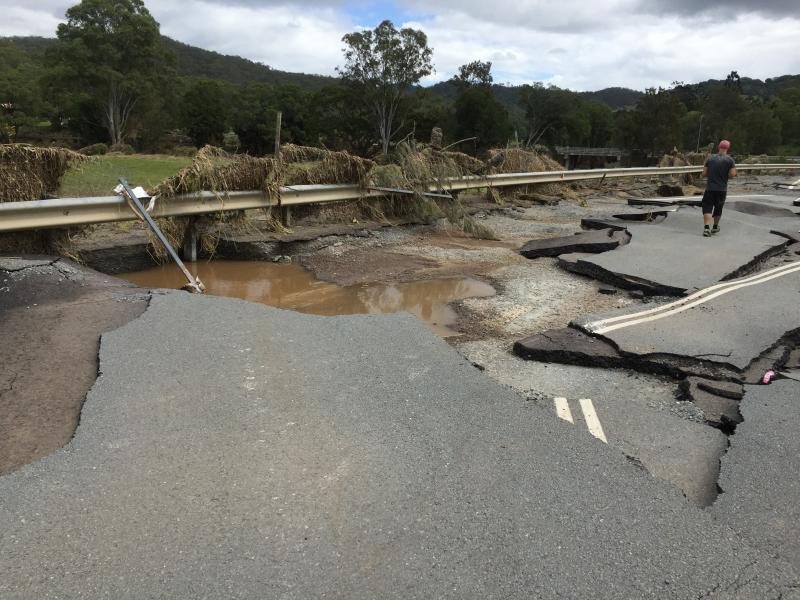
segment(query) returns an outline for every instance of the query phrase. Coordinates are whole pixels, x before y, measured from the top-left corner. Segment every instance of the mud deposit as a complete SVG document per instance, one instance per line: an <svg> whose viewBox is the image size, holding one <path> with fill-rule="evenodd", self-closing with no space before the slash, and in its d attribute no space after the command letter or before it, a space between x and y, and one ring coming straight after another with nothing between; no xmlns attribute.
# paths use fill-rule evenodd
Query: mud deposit
<svg viewBox="0 0 800 600"><path fill-rule="evenodd" d="M471 278L454 278L387 284L374 283L344 286L316 279L313 274L298 265L243 261L216 261L188 264L188 268L204 282L210 294L234 297L301 312L322 315L371 314L407 311L415 315L437 333L445 337L459 335L453 328L457 320L457 315L448 303L469 298L494 296L495 291L490 285ZM122 274L123 278L143 287L177 288L183 283L181 274L175 266L168 265L152 269Z"/></svg>

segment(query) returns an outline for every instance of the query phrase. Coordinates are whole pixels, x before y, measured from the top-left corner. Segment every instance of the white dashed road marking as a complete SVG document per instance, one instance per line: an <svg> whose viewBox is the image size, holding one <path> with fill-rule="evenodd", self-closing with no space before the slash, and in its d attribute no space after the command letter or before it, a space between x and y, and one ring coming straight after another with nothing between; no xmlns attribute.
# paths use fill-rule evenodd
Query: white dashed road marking
<svg viewBox="0 0 800 600"><path fill-rule="evenodd" d="M580 399L579 402L588 428L591 434L605 443L608 443L601 424L595 410L591 399Z"/></svg>
<svg viewBox="0 0 800 600"><path fill-rule="evenodd" d="M564 420L574 424L574 420L571 413L567 399L563 397L556 397L554 399L556 410L558 417Z"/></svg>
<svg viewBox="0 0 800 600"><path fill-rule="evenodd" d="M608 443L607 439L591 399L580 399L579 402L588 430L593 436L605 443ZM554 402L557 415L560 419L567 421L574 424L574 420L566 397L555 397Z"/></svg>

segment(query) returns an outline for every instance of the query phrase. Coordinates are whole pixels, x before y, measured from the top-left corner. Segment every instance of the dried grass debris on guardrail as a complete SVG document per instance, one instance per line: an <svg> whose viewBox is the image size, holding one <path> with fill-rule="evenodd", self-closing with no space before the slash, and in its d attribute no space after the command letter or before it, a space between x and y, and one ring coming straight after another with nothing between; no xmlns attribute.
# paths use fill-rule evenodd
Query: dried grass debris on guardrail
<svg viewBox="0 0 800 600"><path fill-rule="evenodd" d="M0 203L27 201L37 199L44 199L56 192L64 175L68 169L90 158L65 148L45 148L19 144L0 144ZM16 232L0 234L0 252L33 254L44 253L53 253L70 256L70 232L66 229L49 230L30 232Z"/></svg>
<svg viewBox="0 0 800 600"><path fill-rule="evenodd" d="M87 160L86 156L64 148L45 148L19 144L0 144L0 202L10 202L42 199L56 192L63 176L69 168Z"/></svg>

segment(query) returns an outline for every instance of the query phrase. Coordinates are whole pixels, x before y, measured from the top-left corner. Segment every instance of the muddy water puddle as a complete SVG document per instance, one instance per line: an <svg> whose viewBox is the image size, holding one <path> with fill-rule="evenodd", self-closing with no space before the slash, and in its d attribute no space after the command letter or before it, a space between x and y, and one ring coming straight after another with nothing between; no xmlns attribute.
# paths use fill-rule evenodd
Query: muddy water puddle
<svg viewBox="0 0 800 600"><path fill-rule="evenodd" d="M336 315L389 313L405 310L415 315L438 334L445 337L459 335L453 328L458 316L448 303L470 297L485 297L494 295L495 291L490 285L470 278L441 279L391 284L364 284L344 287L316 279L313 274L296 264L281 264L247 261L215 261L209 262L187 263L187 268L202 280L210 294L233 297L306 313L331 316ZM166 265L142 271L123 273L118 276L142 287L155 288L178 288L186 282L176 265Z"/></svg>

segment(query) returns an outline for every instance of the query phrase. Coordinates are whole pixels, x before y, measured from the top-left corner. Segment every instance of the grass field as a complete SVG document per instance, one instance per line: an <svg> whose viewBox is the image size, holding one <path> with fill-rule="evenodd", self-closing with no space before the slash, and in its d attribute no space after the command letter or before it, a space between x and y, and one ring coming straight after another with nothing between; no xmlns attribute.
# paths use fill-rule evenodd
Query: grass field
<svg viewBox="0 0 800 600"><path fill-rule="evenodd" d="M123 175L131 185L147 188L158 183L191 163L191 158L165 155L106 155L96 157L91 161L77 168L70 170L65 176L59 191L60 197L102 196L113 195L113 189L118 183L118 178Z"/></svg>

